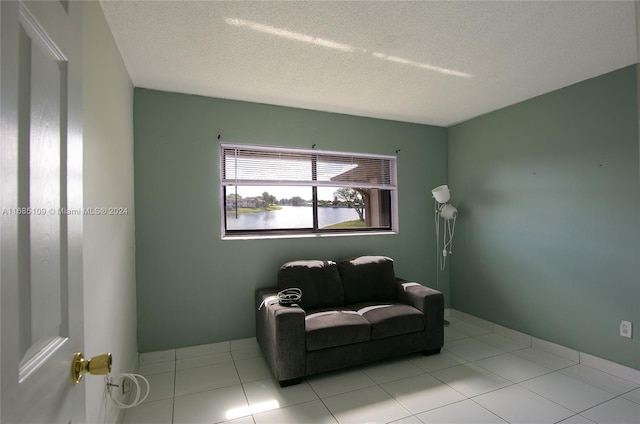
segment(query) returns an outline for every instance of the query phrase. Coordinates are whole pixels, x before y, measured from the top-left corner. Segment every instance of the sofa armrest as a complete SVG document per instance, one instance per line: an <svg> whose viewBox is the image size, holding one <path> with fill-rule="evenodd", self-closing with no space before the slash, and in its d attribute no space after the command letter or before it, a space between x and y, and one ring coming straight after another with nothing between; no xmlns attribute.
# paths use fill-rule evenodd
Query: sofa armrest
<svg viewBox="0 0 640 424"><path fill-rule="evenodd" d="M425 326L428 350L433 350L441 348L444 343L444 296L440 291L412 282L399 278L395 278L398 285L398 300L403 303L410 305L421 311L424 315L425 319Z"/></svg>
<svg viewBox="0 0 640 424"><path fill-rule="evenodd" d="M256 323L256 338L275 377L280 383L304 377L306 365L306 352L305 311L297 306L282 306L272 297L277 295L278 288L260 289L255 291Z"/></svg>

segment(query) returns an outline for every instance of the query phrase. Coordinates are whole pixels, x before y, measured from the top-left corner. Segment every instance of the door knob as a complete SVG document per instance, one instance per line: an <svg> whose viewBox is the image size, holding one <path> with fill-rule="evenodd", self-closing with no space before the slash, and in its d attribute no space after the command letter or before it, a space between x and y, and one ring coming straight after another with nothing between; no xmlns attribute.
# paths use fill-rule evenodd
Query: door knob
<svg viewBox="0 0 640 424"><path fill-rule="evenodd" d="M90 360L85 359L82 353L80 352L74 354L73 360L71 366L71 376L72 380L76 385L80 382L84 374L87 373L94 375L106 375L111 371L112 365L112 357L111 353L106 353L92 357Z"/></svg>

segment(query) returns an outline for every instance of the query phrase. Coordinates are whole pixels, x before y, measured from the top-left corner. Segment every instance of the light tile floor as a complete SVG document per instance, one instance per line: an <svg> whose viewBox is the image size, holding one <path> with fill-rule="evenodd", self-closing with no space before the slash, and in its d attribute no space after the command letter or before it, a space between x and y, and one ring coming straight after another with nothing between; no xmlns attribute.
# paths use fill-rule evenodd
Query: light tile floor
<svg viewBox="0 0 640 424"><path fill-rule="evenodd" d="M387 423L410 424L433 423L560 423L640 424L640 385L522 344L465 322L450 319L451 325L445 328L445 345L441 354L432 356L413 355L305 378L301 384L282 389L274 380L262 357L255 338L142 354L138 372L148 378L151 388L149 396L141 406L125 410L124 424L164 423L187 424L208 424L227 422L240 424L287 423Z"/></svg>

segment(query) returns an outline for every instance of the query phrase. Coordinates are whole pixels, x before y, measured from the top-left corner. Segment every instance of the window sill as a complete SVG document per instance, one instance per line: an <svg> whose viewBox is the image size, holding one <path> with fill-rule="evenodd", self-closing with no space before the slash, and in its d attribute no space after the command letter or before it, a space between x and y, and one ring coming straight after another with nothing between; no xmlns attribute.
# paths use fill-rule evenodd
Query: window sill
<svg viewBox="0 0 640 424"><path fill-rule="evenodd" d="M225 241L230 240L253 240L276 239L289 239L312 238L339 237L366 236L397 235L398 231L390 231L345 232L333 233L320 233L298 234L283 234L261 235L225 235L220 238Z"/></svg>

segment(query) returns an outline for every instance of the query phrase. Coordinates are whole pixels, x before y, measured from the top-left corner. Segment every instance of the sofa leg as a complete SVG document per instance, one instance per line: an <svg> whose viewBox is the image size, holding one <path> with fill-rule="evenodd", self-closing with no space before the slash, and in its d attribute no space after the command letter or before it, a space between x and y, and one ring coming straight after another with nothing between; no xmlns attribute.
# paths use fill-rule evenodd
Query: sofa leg
<svg viewBox="0 0 640 424"><path fill-rule="evenodd" d="M441 350L440 348L436 348L438 349L424 350L423 353L426 356L434 355L435 354L439 354Z"/></svg>
<svg viewBox="0 0 640 424"><path fill-rule="evenodd" d="M300 378L296 378L292 379L279 381L279 384L282 388L293 385L300 384L302 379Z"/></svg>

